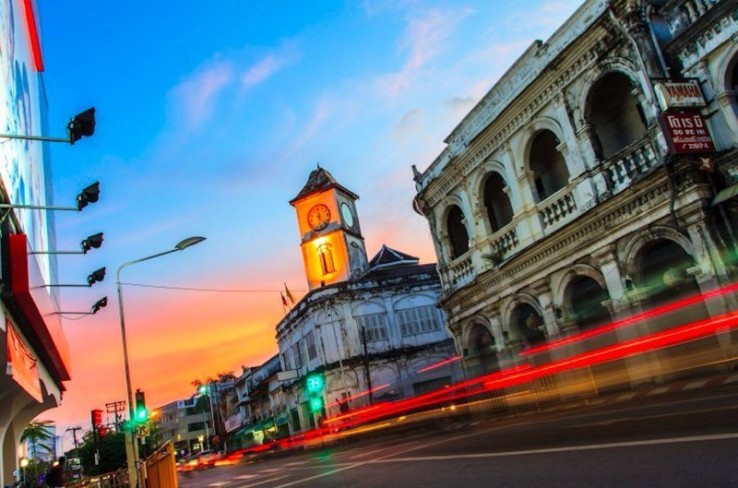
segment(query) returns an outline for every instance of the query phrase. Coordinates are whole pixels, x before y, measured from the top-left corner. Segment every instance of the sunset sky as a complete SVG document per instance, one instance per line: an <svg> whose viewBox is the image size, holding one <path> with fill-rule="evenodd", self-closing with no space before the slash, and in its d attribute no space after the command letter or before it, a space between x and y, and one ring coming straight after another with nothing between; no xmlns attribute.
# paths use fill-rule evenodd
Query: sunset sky
<svg viewBox="0 0 738 488"><path fill-rule="evenodd" d="M426 221L411 210L414 193L411 164L423 171L444 148L443 139L534 39L545 39L581 4L579 0L280 1L222 0L215 2L131 0L124 2L38 0L51 131L62 134L69 117L93 105L97 110L97 133L73 146L55 145L51 152L56 204L69 206L81 188L99 179L102 199L80 213L57 214L58 250L76 250L82 238L103 230L105 245L84 256L59 256L61 283L83 283L89 272L106 265L108 278L90 289L66 289L62 295L62 311L84 311L105 294L111 303L96 315L63 323L72 350L72 381L67 383L62 406L41 416L58 422L60 428L89 425L90 410L126 397L114 272L122 263L170 249L191 234L208 237L204 244L125 269L122 282L201 289L188 291L126 285L124 295L133 387L144 390L150 407L192 395L191 381L263 362L277 352L274 327L284 313L279 294L285 282L297 299L306 292L295 213L288 201L297 194L318 162L359 197L358 210L370 259L384 244L434 263L435 258Z"/></svg>

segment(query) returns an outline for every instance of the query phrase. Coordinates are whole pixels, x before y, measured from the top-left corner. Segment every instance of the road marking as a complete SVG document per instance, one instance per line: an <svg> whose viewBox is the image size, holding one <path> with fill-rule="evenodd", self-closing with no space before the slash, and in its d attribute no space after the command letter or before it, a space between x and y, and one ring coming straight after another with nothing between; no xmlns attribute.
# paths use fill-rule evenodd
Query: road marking
<svg viewBox="0 0 738 488"><path fill-rule="evenodd" d="M368 461L357 462L322 473L281 484L271 488L285 488L290 486L302 484L316 479L332 475L344 471L371 464L400 453L392 453L376 459ZM428 447L444 443L487 433L492 432L498 428L495 427L487 429L481 429L476 432L463 434L446 438L438 441L420 445L407 449L402 452L409 452ZM245 486L236 488L247 488Z"/></svg>
<svg viewBox="0 0 738 488"><path fill-rule="evenodd" d="M263 469L259 470L260 472L265 473L273 473L278 472L283 470L280 468L265 468L267 469Z"/></svg>
<svg viewBox="0 0 738 488"><path fill-rule="evenodd" d="M351 456L349 456L349 459L353 459L360 458L368 456L384 451L391 449L408 445L416 443L418 441L409 441L411 442L406 442L383 447L378 449L376 449Z"/></svg>
<svg viewBox="0 0 738 488"><path fill-rule="evenodd" d="M674 438L656 439L641 441L635 441L606 444L596 444L580 446L571 446L556 448L526 450L524 451L508 451L489 453L461 454L457 455L445 455L410 457L386 459L377 460L368 462L368 464L419 461L433 461L467 459L474 459L499 457L522 456L528 455L579 451L618 448L696 442L720 440L738 439L738 433L732 433L730 434L720 434Z"/></svg>
<svg viewBox="0 0 738 488"><path fill-rule="evenodd" d="M289 475L284 475L280 476L274 477L271 478L256 482L249 482L249 483L235 486L232 488L249 488L255 486L261 485L267 483L278 481L283 479L289 477Z"/></svg>
<svg viewBox="0 0 738 488"><path fill-rule="evenodd" d="M209 484L208 486L215 487L219 487L224 486L230 484L230 482L228 481L222 481L218 482L214 482Z"/></svg>
<svg viewBox="0 0 738 488"><path fill-rule="evenodd" d="M285 466L300 466L306 464L307 464L311 461L302 461L298 462L293 462L285 464Z"/></svg>
<svg viewBox="0 0 738 488"><path fill-rule="evenodd" d="M258 475L254 474L245 474L236 477L233 479L239 480L243 480L250 479L256 477L258 477Z"/></svg>

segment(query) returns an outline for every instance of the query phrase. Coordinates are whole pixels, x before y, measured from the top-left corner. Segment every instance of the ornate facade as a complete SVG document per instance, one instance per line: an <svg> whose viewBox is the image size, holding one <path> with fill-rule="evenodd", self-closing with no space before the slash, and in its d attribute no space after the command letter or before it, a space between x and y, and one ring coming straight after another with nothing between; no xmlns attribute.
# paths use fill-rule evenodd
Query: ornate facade
<svg viewBox="0 0 738 488"><path fill-rule="evenodd" d="M519 361L521 349L603 325L661 304L676 297L712 290L732 280L736 240L731 224L732 193L719 192L734 183L738 129L735 88L738 83L738 1L678 0L655 2L632 0L588 0L545 42L535 41L448 136L446 149L421 173L414 168L417 193L414 208L428 219L435 244L443 290L440 304L447 314L450 329L470 371L485 372ZM717 150L708 154L677 155L670 147L655 87L657 80L679 80L695 77L707 103L701 110ZM645 378L658 380L669 373L662 360L653 362L645 373L634 374L635 361L625 361L632 381ZM735 306L731 296L706 302L694 317L715 315ZM617 330L599 340L624 341L634 331ZM640 333L660 330L669 325L653 321L643 324ZM594 342L581 341L578 350L595 348Z"/></svg>

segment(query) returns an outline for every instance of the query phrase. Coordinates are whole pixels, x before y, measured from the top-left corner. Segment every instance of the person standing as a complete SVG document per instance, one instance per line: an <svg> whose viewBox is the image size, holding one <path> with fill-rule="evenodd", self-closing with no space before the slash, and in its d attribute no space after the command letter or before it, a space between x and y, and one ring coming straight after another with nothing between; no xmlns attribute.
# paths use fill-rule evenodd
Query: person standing
<svg viewBox="0 0 738 488"><path fill-rule="evenodd" d="M64 488L65 484L64 480L64 476L65 456L60 456L58 461L48 472L45 477L45 481L48 486L54 488Z"/></svg>

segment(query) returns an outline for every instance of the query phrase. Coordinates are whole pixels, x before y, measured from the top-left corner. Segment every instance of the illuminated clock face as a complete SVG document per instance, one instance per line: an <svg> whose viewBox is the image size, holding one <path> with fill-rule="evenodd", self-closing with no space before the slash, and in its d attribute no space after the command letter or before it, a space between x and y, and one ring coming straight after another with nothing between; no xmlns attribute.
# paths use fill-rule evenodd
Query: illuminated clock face
<svg viewBox="0 0 738 488"><path fill-rule="evenodd" d="M351 209L347 203L341 203L341 214L343 219L345 223L348 227L352 227L354 223L353 215Z"/></svg>
<svg viewBox="0 0 738 488"><path fill-rule="evenodd" d="M321 230L325 228L330 221L331 217L331 213L328 207L324 205L320 204L311 208L307 216L307 220L310 227L314 230Z"/></svg>

